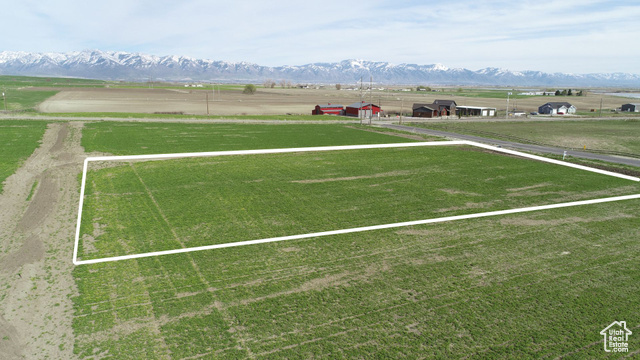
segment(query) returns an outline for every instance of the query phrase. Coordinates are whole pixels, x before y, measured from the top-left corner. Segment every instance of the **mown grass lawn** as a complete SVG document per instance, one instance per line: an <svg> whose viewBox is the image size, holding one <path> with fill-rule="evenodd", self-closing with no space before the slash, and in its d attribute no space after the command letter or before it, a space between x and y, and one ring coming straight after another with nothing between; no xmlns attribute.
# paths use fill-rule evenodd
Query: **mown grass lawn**
<svg viewBox="0 0 640 360"><path fill-rule="evenodd" d="M82 266L73 270L80 294L74 298L75 352L85 358L101 355L132 358L393 358L595 358L609 356L602 349L600 330L616 320L625 320L635 333L640 327L638 254L639 200L525 214L377 231ZM84 239L81 254L87 258L209 243L374 224L635 193L640 189L636 183L562 167L458 147L357 151L160 161L129 164L90 171L83 226ZM276 143L254 141L255 147L281 146L286 140ZM629 337L631 351L640 350L638 338ZM142 144L133 142L125 151L134 151Z"/></svg>

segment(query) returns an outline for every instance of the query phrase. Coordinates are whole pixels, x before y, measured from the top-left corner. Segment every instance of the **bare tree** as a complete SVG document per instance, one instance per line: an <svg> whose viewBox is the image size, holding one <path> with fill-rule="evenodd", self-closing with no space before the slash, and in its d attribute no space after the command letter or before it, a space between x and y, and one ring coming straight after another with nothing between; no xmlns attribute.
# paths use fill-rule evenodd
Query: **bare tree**
<svg viewBox="0 0 640 360"><path fill-rule="evenodd" d="M336 90L341 90L341 84L338 83L336 84L335 85Z"/></svg>
<svg viewBox="0 0 640 360"><path fill-rule="evenodd" d="M266 88L274 88L276 83L271 79L266 79L263 83L263 87Z"/></svg>
<svg viewBox="0 0 640 360"><path fill-rule="evenodd" d="M280 79L279 85L282 86L280 87L284 89L285 88L287 84L285 80L283 79L281 81Z"/></svg>

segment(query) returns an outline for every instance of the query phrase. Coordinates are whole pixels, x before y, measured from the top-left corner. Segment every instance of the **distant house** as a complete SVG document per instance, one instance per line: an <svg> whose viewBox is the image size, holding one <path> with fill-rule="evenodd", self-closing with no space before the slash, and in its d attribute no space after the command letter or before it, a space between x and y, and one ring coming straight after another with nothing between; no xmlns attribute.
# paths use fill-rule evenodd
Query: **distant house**
<svg viewBox="0 0 640 360"><path fill-rule="evenodd" d="M567 102L548 102L538 108L538 113L541 114L558 115L571 114L575 114L576 110L576 107Z"/></svg>
<svg viewBox="0 0 640 360"><path fill-rule="evenodd" d="M627 104L623 104L621 107L621 111L626 112L640 112L640 104L636 103L631 103Z"/></svg>
<svg viewBox="0 0 640 360"><path fill-rule="evenodd" d="M375 115L380 113L381 108L375 104L363 102L357 102L347 106L345 110L345 115L350 116L362 118L367 118L371 115Z"/></svg>
<svg viewBox="0 0 640 360"><path fill-rule="evenodd" d="M457 105L455 101L453 100L436 100L432 103L443 107L446 109L446 114L443 113L442 116L455 115L456 115L456 109Z"/></svg>
<svg viewBox="0 0 640 360"><path fill-rule="evenodd" d="M455 115L456 111L456 105L455 101L451 100L435 100L432 104L414 103L412 109L413 107L413 117L419 117L428 118L444 116Z"/></svg>
<svg viewBox="0 0 640 360"><path fill-rule="evenodd" d="M345 111L343 105L338 105L328 103L330 104L322 105L316 105L314 109L312 111L312 115L344 115Z"/></svg>
<svg viewBox="0 0 640 360"><path fill-rule="evenodd" d="M440 107L436 105L432 104L413 104L413 110L412 117L431 118L440 116Z"/></svg>
<svg viewBox="0 0 640 360"><path fill-rule="evenodd" d="M496 116L496 108L486 107L464 106L457 106L456 111L459 116L484 116L482 117L491 116Z"/></svg>

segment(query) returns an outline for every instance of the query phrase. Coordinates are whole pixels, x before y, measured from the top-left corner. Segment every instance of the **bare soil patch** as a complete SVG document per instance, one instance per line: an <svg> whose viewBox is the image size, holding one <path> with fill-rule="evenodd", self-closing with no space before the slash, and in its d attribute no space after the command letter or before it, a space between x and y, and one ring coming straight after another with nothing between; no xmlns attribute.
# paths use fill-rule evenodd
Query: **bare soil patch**
<svg viewBox="0 0 640 360"><path fill-rule="evenodd" d="M36 262L42 259L44 255L44 246L42 241L38 235L33 234L25 240L19 250L12 253L12 256L5 258L0 265L0 269L4 272L12 273L24 265ZM21 275L17 276L21 278Z"/></svg>
<svg viewBox="0 0 640 360"><path fill-rule="evenodd" d="M290 181L293 183L300 183L304 184L321 183L339 181L346 181L362 179L379 178L386 177L401 176L410 175L413 173L410 171L404 171L395 171L391 172L368 175L357 176L345 177L332 178L320 179L296 180Z"/></svg>
<svg viewBox="0 0 640 360"><path fill-rule="evenodd" d="M310 115L315 105L325 103L340 103L346 106L359 100L359 95L354 92L321 90L277 89L262 89L253 95L246 95L239 91L223 91L214 97L209 90L199 90L179 91L168 89L103 89L71 89L63 90L39 105L38 110L45 113L90 112L156 113L177 113L199 115L276 115L289 113Z"/></svg>
<svg viewBox="0 0 640 360"><path fill-rule="evenodd" d="M71 259L79 193L77 177L82 168L83 150L80 145L82 123L51 123L45 133L41 145L11 177L7 178L4 192L0 196L0 253L5 254L0 259L0 284L8 284L11 290L0 302L0 335L4 340L0 340L0 359L34 359L38 358L71 359L77 357L73 354L72 305L70 299L77 291L71 274L73 265ZM39 183L32 198L27 200L35 180Z"/></svg>
<svg viewBox="0 0 640 360"><path fill-rule="evenodd" d="M504 218L500 219L500 223L504 225L513 225L536 226L555 226L569 224L597 222L603 222L623 218L632 218L635 217L629 214L622 213L614 215L593 217L591 218L573 217L558 219L551 219L519 218Z"/></svg>
<svg viewBox="0 0 640 360"><path fill-rule="evenodd" d="M553 185L550 183L540 183L542 184L538 184L525 187L518 188L514 188L506 189L506 191L511 192L518 192L546 187Z"/></svg>
<svg viewBox="0 0 640 360"><path fill-rule="evenodd" d="M452 189L439 189L439 190L451 195L457 195L476 196L481 196L481 194L470 192L460 190Z"/></svg>
<svg viewBox="0 0 640 360"><path fill-rule="evenodd" d="M59 93L40 104L38 109L43 112L117 112L140 113L177 113L201 115L249 115L310 114L315 105L331 103L346 106L361 101L360 92L330 88L318 89L260 89L253 95L247 95L238 90L224 90L215 94L209 89L129 89L107 88L59 88ZM461 106L482 106L495 107L502 111L506 109L505 99L472 97L435 93L423 93L375 90L371 97L365 96L365 100L381 105L383 110L389 113L410 113L412 103L431 103L437 99L451 99ZM517 100L513 106L526 112L538 111L538 107L549 101L569 101L581 111L598 108L602 98L604 108L617 108L625 101L621 97L600 96L544 97L540 96ZM501 119L493 118L484 120L492 121Z"/></svg>

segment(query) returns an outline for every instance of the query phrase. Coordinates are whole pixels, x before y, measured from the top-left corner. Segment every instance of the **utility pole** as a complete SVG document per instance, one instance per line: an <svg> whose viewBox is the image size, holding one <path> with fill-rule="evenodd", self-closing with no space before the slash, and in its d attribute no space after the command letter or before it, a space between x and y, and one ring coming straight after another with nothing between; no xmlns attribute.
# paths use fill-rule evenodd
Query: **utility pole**
<svg viewBox="0 0 640 360"><path fill-rule="evenodd" d="M208 92L205 92L206 96L206 103L207 115L209 115L209 99Z"/></svg>
<svg viewBox="0 0 640 360"><path fill-rule="evenodd" d="M370 107L369 125L371 125L372 121L373 112L372 95L372 77L370 74L370 86L369 90L370 94L370 103L369 107Z"/></svg>
<svg viewBox="0 0 640 360"><path fill-rule="evenodd" d="M602 117L602 110L603 100L601 97L600 106L599 113L599 117Z"/></svg>
<svg viewBox="0 0 640 360"><path fill-rule="evenodd" d="M358 116L360 119L360 124L361 126L363 122L362 105L363 101L362 84L362 77L361 75L360 84L360 99Z"/></svg>
<svg viewBox="0 0 640 360"><path fill-rule="evenodd" d="M216 86L218 90L218 101L221 101L221 93L220 86L215 84L213 84L212 87L212 91L213 97L212 101L215 102L216 94Z"/></svg>
<svg viewBox="0 0 640 360"><path fill-rule="evenodd" d="M6 98L5 91L2 92L2 93L4 104L4 108L5 112L7 111Z"/></svg>
<svg viewBox="0 0 640 360"><path fill-rule="evenodd" d="M513 93L509 92L507 94L507 106L506 110L505 119L509 120L508 119L509 105L509 96Z"/></svg>
<svg viewBox="0 0 640 360"><path fill-rule="evenodd" d="M402 124L403 108L403 104L404 100L402 97L401 102L401 106L400 121L400 125Z"/></svg>

